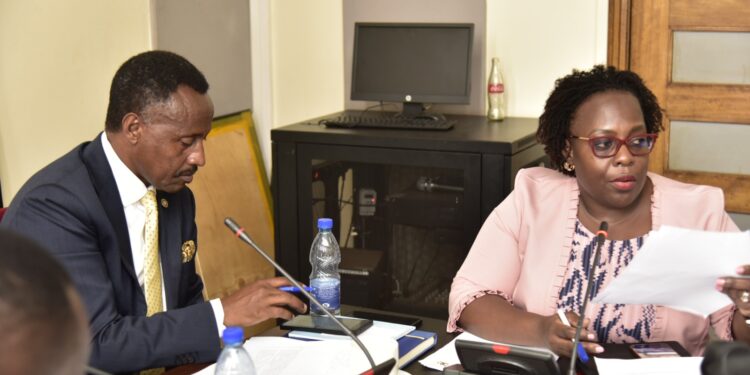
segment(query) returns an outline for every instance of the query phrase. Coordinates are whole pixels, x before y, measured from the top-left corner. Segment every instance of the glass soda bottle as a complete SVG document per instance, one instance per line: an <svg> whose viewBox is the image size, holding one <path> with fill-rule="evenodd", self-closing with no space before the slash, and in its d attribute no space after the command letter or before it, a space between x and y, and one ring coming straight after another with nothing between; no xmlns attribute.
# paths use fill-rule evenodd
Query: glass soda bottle
<svg viewBox="0 0 750 375"><path fill-rule="evenodd" d="M500 71L499 62L499 58L492 58L492 65L488 81L488 112L487 116L489 120L498 121L502 121L505 117L505 112L504 83L502 75Z"/></svg>
<svg viewBox="0 0 750 375"><path fill-rule="evenodd" d="M214 375L255 375L256 371L251 358L243 346L243 331L241 327L229 326L223 332L222 339L224 343L224 347L217 361Z"/></svg>
<svg viewBox="0 0 750 375"><path fill-rule="evenodd" d="M319 218L317 224L318 228L318 232L312 244L309 257L312 268L310 276L310 285L313 289L312 293L327 310L335 315L340 314L340 276L338 267L341 260L341 254L339 246L332 232L333 222L331 218ZM315 305L311 303L310 308L311 315L323 316L326 314Z"/></svg>

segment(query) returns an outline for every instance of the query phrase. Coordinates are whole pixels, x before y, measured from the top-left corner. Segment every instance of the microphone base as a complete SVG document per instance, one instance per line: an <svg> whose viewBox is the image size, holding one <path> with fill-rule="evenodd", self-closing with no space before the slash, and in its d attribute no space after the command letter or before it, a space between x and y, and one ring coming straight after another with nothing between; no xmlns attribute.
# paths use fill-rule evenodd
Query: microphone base
<svg viewBox="0 0 750 375"><path fill-rule="evenodd" d="M594 363L593 357L590 357L590 361L585 364L579 360L576 360L576 369L575 373L583 375L594 375L598 374L596 366ZM562 357L558 359L558 365L560 370L560 374L567 375L569 371L570 363L570 358Z"/></svg>
<svg viewBox="0 0 750 375"><path fill-rule="evenodd" d="M370 369L360 374L362 375L386 375L390 373L393 368L396 364L396 360L394 358L390 358L390 359L382 363L377 365L374 369Z"/></svg>

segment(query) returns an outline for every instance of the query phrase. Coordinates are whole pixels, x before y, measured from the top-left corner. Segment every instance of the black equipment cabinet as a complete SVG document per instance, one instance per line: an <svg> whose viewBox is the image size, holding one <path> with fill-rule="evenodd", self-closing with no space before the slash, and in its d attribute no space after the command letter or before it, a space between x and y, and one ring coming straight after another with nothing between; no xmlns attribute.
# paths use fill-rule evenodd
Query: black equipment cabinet
<svg viewBox="0 0 750 375"><path fill-rule="evenodd" d="M482 116L455 115L447 117L458 122L450 131L428 131L368 129L330 129L318 124L321 119L348 114L343 112L271 130L276 260L294 276L307 283L310 274L309 249L316 232L316 218L331 217L334 221L333 232L342 247L342 303L442 318L447 318L447 300L451 282L486 217L511 191L515 174L520 168L545 164L546 157L535 137L538 120L530 118L508 118L501 122L491 122Z"/></svg>

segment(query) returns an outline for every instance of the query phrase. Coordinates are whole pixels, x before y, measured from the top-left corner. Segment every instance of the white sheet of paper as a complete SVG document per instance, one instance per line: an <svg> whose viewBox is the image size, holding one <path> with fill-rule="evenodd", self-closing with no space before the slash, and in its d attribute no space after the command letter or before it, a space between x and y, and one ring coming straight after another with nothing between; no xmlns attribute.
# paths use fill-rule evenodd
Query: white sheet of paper
<svg viewBox="0 0 750 375"><path fill-rule="evenodd" d="M281 375L312 374L359 374L370 368L369 362L359 347L352 341L335 340L311 341L304 341L282 337L253 337L243 344L253 360L257 374L277 374ZM396 340L389 338L367 338L361 340L368 349L376 364L382 363L390 358L398 359L398 346ZM196 374L209 375L214 374L215 365L211 365ZM394 366L391 375L399 374L399 370Z"/></svg>
<svg viewBox="0 0 750 375"><path fill-rule="evenodd" d="M624 271L592 300L596 303L643 304L663 305L702 316L706 316L731 303L731 299L715 289L716 279L725 276L736 276L736 268L741 265L750 264L750 232L709 232L666 226L662 226L659 230L651 232L642 247Z"/></svg>
<svg viewBox="0 0 750 375"><path fill-rule="evenodd" d="M446 367L461 363L460 362L455 345L455 341L459 339L469 341L488 343L496 343L479 337L467 332L463 332L450 342L430 355L419 361L420 364L431 369L442 371ZM545 348L538 348L536 349L549 350Z"/></svg>
<svg viewBox="0 0 750 375"><path fill-rule="evenodd" d="M625 359L607 359L594 357L599 375L701 375L700 367L703 357L671 357L663 358Z"/></svg>

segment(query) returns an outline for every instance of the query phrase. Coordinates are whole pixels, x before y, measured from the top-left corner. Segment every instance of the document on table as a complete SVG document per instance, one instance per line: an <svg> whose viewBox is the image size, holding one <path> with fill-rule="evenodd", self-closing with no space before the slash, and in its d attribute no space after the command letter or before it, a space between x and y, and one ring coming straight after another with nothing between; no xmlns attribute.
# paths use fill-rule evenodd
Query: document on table
<svg viewBox="0 0 750 375"><path fill-rule="evenodd" d="M650 304L663 305L703 316L707 316L732 302L730 298L714 289L716 281L719 277L736 276L736 268L741 265L750 264L750 232L709 232L666 226L662 226L659 230L651 232L642 247L624 271L619 275L592 300L596 303L639 304Z"/></svg>
<svg viewBox="0 0 750 375"><path fill-rule="evenodd" d="M595 357L597 370L600 375L701 375L700 365L704 357L679 357L657 358L631 359L607 359Z"/></svg>
<svg viewBox="0 0 750 375"><path fill-rule="evenodd" d="M376 336L380 337L381 336L389 337L397 340L416 329L416 327L407 325L393 323L374 320L373 325L362 333L358 335L358 339L363 339ZM350 336L305 331L293 330L288 333L288 336L292 338L314 340L351 340Z"/></svg>
<svg viewBox="0 0 750 375"><path fill-rule="evenodd" d="M347 341L339 340L305 341L281 337L254 337L245 342L244 347L251 356L257 373L264 374L294 375L299 374L358 374L362 373L370 368L369 362L360 348L351 340ZM398 359L398 346L395 339L382 337L380 338L367 338L361 340L368 349L376 364L380 364L390 358ZM211 365L196 374L209 375L214 374L215 365ZM398 369L395 365L390 375L400 374Z"/></svg>

